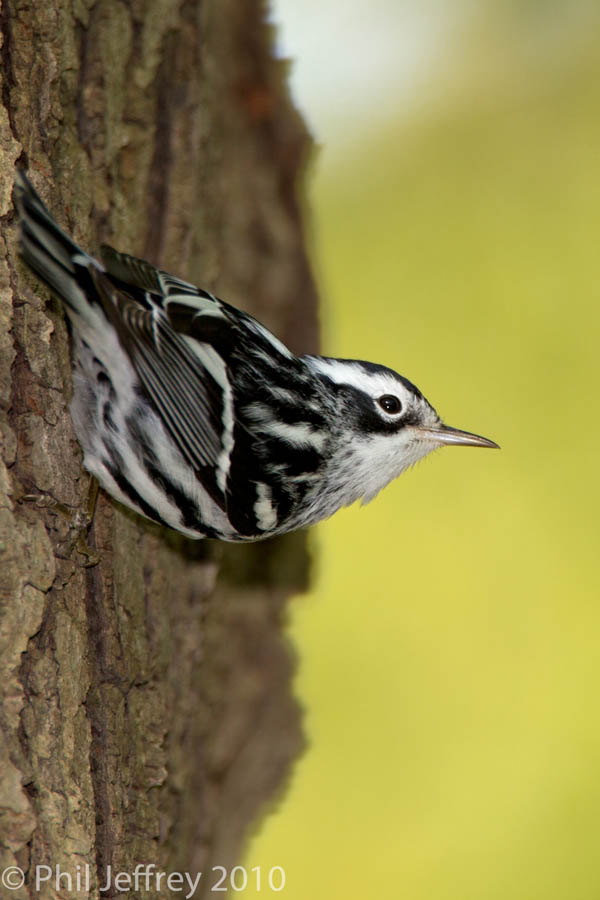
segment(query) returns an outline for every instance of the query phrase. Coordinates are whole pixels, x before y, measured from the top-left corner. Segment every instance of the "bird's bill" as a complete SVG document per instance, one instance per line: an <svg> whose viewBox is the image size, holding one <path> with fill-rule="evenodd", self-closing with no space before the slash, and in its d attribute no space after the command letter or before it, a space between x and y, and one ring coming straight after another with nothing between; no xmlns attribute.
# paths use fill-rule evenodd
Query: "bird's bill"
<svg viewBox="0 0 600 900"><path fill-rule="evenodd" d="M442 425L436 428L417 428L416 430L420 439L436 442L439 445L446 445L469 446L500 449L499 445L493 441L482 436L454 428L450 426Z"/></svg>

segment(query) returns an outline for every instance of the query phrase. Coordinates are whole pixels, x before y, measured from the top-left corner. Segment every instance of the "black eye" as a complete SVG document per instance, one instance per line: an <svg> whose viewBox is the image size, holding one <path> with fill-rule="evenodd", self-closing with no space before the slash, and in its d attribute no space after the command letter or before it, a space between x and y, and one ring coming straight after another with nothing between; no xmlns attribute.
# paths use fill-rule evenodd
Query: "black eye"
<svg viewBox="0 0 600 900"><path fill-rule="evenodd" d="M398 397L394 395L382 395L377 401L380 407L386 412L390 414L399 414L402 410L402 404Z"/></svg>

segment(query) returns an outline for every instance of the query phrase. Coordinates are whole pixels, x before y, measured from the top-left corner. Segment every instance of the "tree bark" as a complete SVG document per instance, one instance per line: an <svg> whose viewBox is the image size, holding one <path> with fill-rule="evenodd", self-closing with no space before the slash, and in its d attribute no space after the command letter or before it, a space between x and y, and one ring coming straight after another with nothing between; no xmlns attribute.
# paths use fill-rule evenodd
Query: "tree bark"
<svg viewBox="0 0 600 900"><path fill-rule="evenodd" d="M302 534L246 547L189 541L144 522L100 494L89 539L101 561L92 567L74 546L72 524L47 498L78 512L85 506L88 484L68 413L70 386L69 340L62 311L18 259L11 191L15 163L24 166L57 220L91 253L105 240L196 282L254 314L299 352L316 349L316 297L304 250L296 185L310 142L287 94L284 64L273 58L272 36L261 0L43 0L2 0L2 102L0 109L0 418L3 457L0 466L0 724L0 864L21 866L27 881L12 897L32 896L35 866L46 865L74 875L72 889L63 878L60 896L78 895L75 873L90 871L92 897L98 895L107 870L133 872L136 864L155 863L160 870L204 872L196 898L209 893L210 867L238 862L245 830L281 785L302 744L298 707L289 690L293 659L281 631L287 597L307 584L307 555ZM43 883L40 896L56 896L54 881Z"/></svg>

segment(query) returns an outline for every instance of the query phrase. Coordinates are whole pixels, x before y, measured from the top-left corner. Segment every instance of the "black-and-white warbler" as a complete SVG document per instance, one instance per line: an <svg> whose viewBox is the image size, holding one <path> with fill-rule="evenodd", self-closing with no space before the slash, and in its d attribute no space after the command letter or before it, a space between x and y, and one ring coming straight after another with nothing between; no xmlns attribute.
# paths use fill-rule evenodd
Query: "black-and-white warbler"
<svg viewBox="0 0 600 900"><path fill-rule="evenodd" d="M298 357L255 319L212 295L137 258L102 247L102 264L81 250L57 225L23 173L16 173L15 200L21 221L21 252L26 262L62 300L71 326L74 372L71 411L76 433L84 451L84 464L110 495L139 513L194 538L208 537L231 541L253 541L316 523L358 499L368 501L412 464L441 445L497 447L491 440L444 425L430 404L412 383L389 368L371 363L309 355Z"/></svg>

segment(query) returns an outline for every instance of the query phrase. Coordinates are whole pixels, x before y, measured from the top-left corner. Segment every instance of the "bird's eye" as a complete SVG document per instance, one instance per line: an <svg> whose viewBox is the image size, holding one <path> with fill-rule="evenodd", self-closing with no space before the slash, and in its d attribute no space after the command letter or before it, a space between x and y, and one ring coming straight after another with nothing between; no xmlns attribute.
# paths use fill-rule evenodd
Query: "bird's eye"
<svg viewBox="0 0 600 900"><path fill-rule="evenodd" d="M399 414L402 410L402 404L398 397L394 395L384 395L378 398L377 402L381 408L383 410L389 414Z"/></svg>

